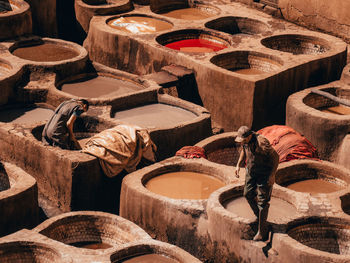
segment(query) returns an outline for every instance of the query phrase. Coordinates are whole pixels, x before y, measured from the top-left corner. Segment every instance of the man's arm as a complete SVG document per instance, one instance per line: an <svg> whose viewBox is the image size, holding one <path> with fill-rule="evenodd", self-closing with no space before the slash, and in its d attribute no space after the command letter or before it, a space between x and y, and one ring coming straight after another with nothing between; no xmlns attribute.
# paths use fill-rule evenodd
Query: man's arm
<svg viewBox="0 0 350 263"><path fill-rule="evenodd" d="M67 125L66 123L69 133L70 140L74 143L76 148L79 150L81 150L81 147L79 143L76 139L73 132L73 126L76 119L76 115L74 114L73 113L67 122Z"/></svg>
<svg viewBox="0 0 350 263"><path fill-rule="evenodd" d="M245 157L245 152L242 146L241 149L241 150L239 158L237 163L236 168L235 174L238 179L239 177L239 172L240 168L245 160L246 156Z"/></svg>

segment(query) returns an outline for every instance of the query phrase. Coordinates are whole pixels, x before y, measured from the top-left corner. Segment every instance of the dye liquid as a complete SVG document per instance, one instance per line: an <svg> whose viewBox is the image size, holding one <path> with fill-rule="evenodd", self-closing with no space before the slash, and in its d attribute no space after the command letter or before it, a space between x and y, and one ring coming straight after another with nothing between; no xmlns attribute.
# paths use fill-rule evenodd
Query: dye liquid
<svg viewBox="0 0 350 263"><path fill-rule="evenodd" d="M53 111L49 109L43 108L39 108L32 107L34 108L17 108L4 110L0 111L0 122L12 123L17 124L31 124L39 122L46 121L50 119L53 113Z"/></svg>
<svg viewBox="0 0 350 263"><path fill-rule="evenodd" d="M289 203L279 198L272 197L270 203L270 207L268 215L268 220L275 221L282 218L295 216L297 211L295 207ZM229 211L241 217L254 220L255 216L247 201L245 197L240 197L230 200L223 205Z"/></svg>
<svg viewBox="0 0 350 263"><path fill-rule="evenodd" d="M227 48L227 46L217 41L206 39L201 39L198 38L194 39L190 39L182 40L170 43L165 45L166 47L184 52L206 53L214 52Z"/></svg>
<svg viewBox="0 0 350 263"><path fill-rule="evenodd" d="M258 69L252 68L246 68L242 69L232 70L233 71L236 73L247 75L257 75L265 73L265 72Z"/></svg>
<svg viewBox="0 0 350 263"><path fill-rule="evenodd" d="M208 18L214 15L197 8L185 8L183 9L179 9L164 13L162 13L162 15L173 18L187 20L200 20Z"/></svg>
<svg viewBox="0 0 350 263"><path fill-rule="evenodd" d="M310 180L305 180L294 183L287 186L287 188L294 190L294 191L303 192L316 194L317 193L329 193L337 191L342 189L342 187L334 183L326 181L327 180L317 179L308 179Z"/></svg>
<svg viewBox="0 0 350 263"><path fill-rule="evenodd" d="M131 109L118 112L117 111L113 117L127 123L137 125L141 127L149 128L154 127L167 127L176 125L184 122L192 120L198 116L193 113L181 108L164 104L159 103L153 104L137 107Z"/></svg>
<svg viewBox="0 0 350 263"><path fill-rule="evenodd" d="M92 249L96 250L101 249L107 249L113 247L110 245L105 243L95 242L91 242L87 241L85 242L79 242L70 244L71 246L80 247L78 248Z"/></svg>
<svg viewBox="0 0 350 263"><path fill-rule="evenodd" d="M193 172L174 172L161 175L154 177L146 183L146 188L154 193L176 199L207 199L211 193L219 188L224 186L224 183L218 179L212 176L205 174Z"/></svg>
<svg viewBox="0 0 350 263"><path fill-rule="evenodd" d="M169 23L158 19L155 19L150 17L142 16L129 16L127 17L122 17L112 20L108 22L108 25L116 29L131 33L137 34L138 33L152 33L172 28L172 24Z"/></svg>
<svg viewBox="0 0 350 263"><path fill-rule="evenodd" d="M322 109L321 110L322 112L333 113L331 114L342 115L350 115L350 107L345 106L341 105L338 106L330 107Z"/></svg>
<svg viewBox="0 0 350 263"><path fill-rule="evenodd" d="M139 90L143 88L143 86L137 84L130 81L126 81L121 79L107 77L101 76L91 78L78 80L73 82L63 84L61 87L61 90L67 93L77 96L81 97L94 98L107 96L110 97L128 93Z"/></svg>
<svg viewBox="0 0 350 263"><path fill-rule="evenodd" d="M176 260L174 260L165 256L157 254L147 254L145 255L134 257L130 259L122 261L122 262L127 263L178 263L178 261Z"/></svg>
<svg viewBox="0 0 350 263"><path fill-rule="evenodd" d="M50 43L45 43L43 44L18 48L13 51L13 55L14 55L23 59L34 61L43 62L58 61L70 59L75 57L79 54L76 51L56 44Z"/></svg>

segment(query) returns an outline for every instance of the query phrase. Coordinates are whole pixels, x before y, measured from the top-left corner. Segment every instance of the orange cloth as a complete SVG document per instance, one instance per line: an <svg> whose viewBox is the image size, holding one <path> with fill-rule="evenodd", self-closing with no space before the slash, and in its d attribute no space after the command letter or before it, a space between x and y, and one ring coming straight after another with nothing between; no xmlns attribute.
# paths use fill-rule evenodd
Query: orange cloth
<svg viewBox="0 0 350 263"><path fill-rule="evenodd" d="M317 150L306 138L299 133L293 129L287 126L279 125L272 125L274 126L269 126L262 129L256 132L266 137L279 155L279 163L284 162L296 159L319 159L318 155Z"/></svg>

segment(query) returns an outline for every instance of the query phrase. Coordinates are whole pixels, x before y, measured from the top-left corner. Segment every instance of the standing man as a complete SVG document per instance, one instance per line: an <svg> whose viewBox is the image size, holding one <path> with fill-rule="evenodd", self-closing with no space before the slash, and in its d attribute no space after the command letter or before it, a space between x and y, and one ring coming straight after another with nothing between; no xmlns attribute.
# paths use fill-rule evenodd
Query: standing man
<svg viewBox="0 0 350 263"><path fill-rule="evenodd" d="M267 225L268 210L270 205L269 203L271 196L272 189L275 179L275 175L279 161L279 157L277 153L270 144L267 138L259 134L254 132L246 126L243 126L239 128L235 141L241 143L242 149L237 164L235 173L238 178L240 167L246 162L246 175L245 180L244 195L258 220L258 230L253 240L257 241L266 240L268 236Z"/></svg>
<svg viewBox="0 0 350 263"><path fill-rule="evenodd" d="M81 148L80 144L76 139L73 132L73 126L76 119L80 115L88 110L89 106L88 101L84 99L76 100L72 99L72 100L65 101L58 106L55 111L53 115L44 127L42 135L42 140L45 144L59 147L63 149L75 149L80 150Z"/></svg>

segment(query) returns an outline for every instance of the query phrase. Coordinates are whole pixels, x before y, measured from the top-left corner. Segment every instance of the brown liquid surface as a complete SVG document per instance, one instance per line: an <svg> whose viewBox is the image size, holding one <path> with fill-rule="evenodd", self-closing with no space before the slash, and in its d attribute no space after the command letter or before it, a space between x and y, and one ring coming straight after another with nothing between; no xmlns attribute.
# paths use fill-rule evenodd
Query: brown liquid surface
<svg viewBox="0 0 350 263"><path fill-rule="evenodd" d="M169 23L161 20L143 16L129 16L127 17L122 17L112 20L108 22L108 25L116 29L124 31L130 33L150 33L171 29L173 25Z"/></svg>
<svg viewBox="0 0 350 263"><path fill-rule="evenodd" d="M289 203L279 198L272 197L270 203L270 207L268 215L268 221L277 221L282 218L295 216L297 212L295 207ZM223 205L229 211L241 217L254 220L256 218L249 205L245 197L239 197L234 199L230 200Z"/></svg>
<svg viewBox="0 0 350 263"><path fill-rule="evenodd" d="M86 80L76 81L69 83L63 84L60 89L65 92L76 96L92 98L97 97L103 97L107 95L110 97L128 93L139 90L143 88L142 86L132 82L120 79L101 76L96 77L87 79Z"/></svg>
<svg viewBox="0 0 350 263"><path fill-rule="evenodd" d="M322 112L324 112L340 115L350 115L350 107L345 106L341 105L338 106L330 107L329 108L321 109Z"/></svg>
<svg viewBox="0 0 350 263"><path fill-rule="evenodd" d="M127 263L178 263L178 261L167 257L162 255L156 254L147 254L145 255L134 257L130 259L122 261L122 262Z"/></svg>
<svg viewBox="0 0 350 263"><path fill-rule="evenodd" d="M214 15L197 8L185 8L183 9L179 9L164 13L160 14L169 17L186 20L199 20L208 18Z"/></svg>
<svg viewBox="0 0 350 263"><path fill-rule="evenodd" d="M0 122L12 123L19 124L31 124L42 121L46 121L50 119L53 113L53 111L49 109L43 108L17 108L13 109L9 109L0 111Z"/></svg>
<svg viewBox="0 0 350 263"><path fill-rule="evenodd" d="M212 176L205 174L193 172L174 172L156 176L149 180L146 184L146 188L151 191L158 194L172 198L177 199L207 199L211 193L219 188L224 186L224 183L218 179Z"/></svg>
<svg viewBox="0 0 350 263"><path fill-rule="evenodd" d="M44 43L44 44L26 47L17 48L13 52L14 55L23 59L41 62L58 61L70 59L77 56L78 54L76 51L56 44L50 43Z"/></svg>
<svg viewBox="0 0 350 263"><path fill-rule="evenodd" d="M247 75L256 75L265 73L267 73L258 69L252 68L245 68L247 69L244 69L232 70L236 73Z"/></svg>
<svg viewBox="0 0 350 263"><path fill-rule="evenodd" d="M314 193L329 193L337 191L342 189L343 187L340 186L322 179L308 179L310 180L305 180L294 183L287 186L286 187L295 191L301 192Z"/></svg>
<svg viewBox="0 0 350 263"><path fill-rule="evenodd" d="M118 112L115 113L114 118L121 120L121 121L140 126L145 128L158 127L165 127L174 126L184 122L192 120L198 116L195 114L182 108L159 103L134 108Z"/></svg>
<svg viewBox="0 0 350 263"><path fill-rule="evenodd" d="M105 243L95 242L79 242L70 244L71 246L80 247L78 248L92 249L96 250L101 249L107 249L113 247L110 245Z"/></svg>

